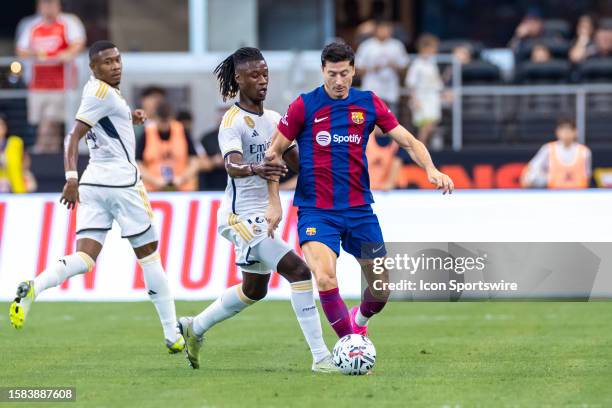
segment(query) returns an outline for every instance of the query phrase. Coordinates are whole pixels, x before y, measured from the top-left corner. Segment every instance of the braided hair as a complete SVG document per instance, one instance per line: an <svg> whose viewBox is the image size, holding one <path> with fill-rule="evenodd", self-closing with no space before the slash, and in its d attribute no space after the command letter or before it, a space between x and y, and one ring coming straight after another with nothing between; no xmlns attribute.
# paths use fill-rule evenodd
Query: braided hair
<svg viewBox="0 0 612 408"><path fill-rule="evenodd" d="M260 50L252 47L242 47L226 58L215 68L214 72L219 82L219 89L224 101L234 98L239 91L239 86L235 78L235 70L236 66L244 62L265 60Z"/></svg>

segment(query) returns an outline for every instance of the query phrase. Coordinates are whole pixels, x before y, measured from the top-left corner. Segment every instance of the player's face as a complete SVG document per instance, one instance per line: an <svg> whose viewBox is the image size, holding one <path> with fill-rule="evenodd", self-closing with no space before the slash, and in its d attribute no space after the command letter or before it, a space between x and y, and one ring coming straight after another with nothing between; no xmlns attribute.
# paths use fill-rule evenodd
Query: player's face
<svg viewBox="0 0 612 408"><path fill-rule="evenodd" d="M324 78L324 85L327 92L333 99L343 99L347 97L350 89L355 71L354 66L351 65L349 61L343 61L339 62L326 62L322 69Z"/></svg>
<svg viewBox="0 0 612 408"><path fill-rule="evenodd" d="M258 61L251 61L238 65L236 72L236 80L239 86L241 94L243 94L253 101L256 102L261 102L265 100L267 94L268 78L268 68L266 62L262 60Z"/></svg>
<svg viewBox="0 0 612 408"><path fill-rule="evenodd" d="M556 135L559 141L563 143L568 145L574 142L577 137L577 133L576 129L572 126L564 124L564 125L558 127L556 131Z"/></svg>
<svg viewBox="0 0 612 408"><path fill-rule="evenodd" d="M111 48L99 52L94 58L90 64L90 66L96 78L105 82L116 88L120 84L122 69L121 55L117 48Z"/></svg>

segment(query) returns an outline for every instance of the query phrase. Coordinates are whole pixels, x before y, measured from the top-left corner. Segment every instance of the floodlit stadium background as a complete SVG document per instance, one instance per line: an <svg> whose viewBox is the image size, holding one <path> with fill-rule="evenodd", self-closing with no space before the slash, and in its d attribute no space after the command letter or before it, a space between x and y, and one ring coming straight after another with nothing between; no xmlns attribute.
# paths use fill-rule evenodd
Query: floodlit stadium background
<svg viewBox="0 0 612 408"><path fill-rule="evenodd" d="M418 191L429 187L424 176L403 151L397 154L403 162L392 191L375 193L376 209L387 241L606 241L612 226L609 212L612 196L612 134L612 6L605 0L561 1L486 1L350 0L300 0L288 2L268 0L174 0L170 1L63 0L62 11L76 15L84 26L87 45L104 38L115 42L123 54L122 94L134 109L141 107L143 91L161 87L175 112L190 112L193 118L189 134L200 156L207 155L203 136L219 127L219 113L228 107L221 100L212 70L226 56L242 45L261 47L271 72L266 107L283 113L296 95L320 85L320 50L330 39L341 38L358 50L361 41L371 35L374 22L382 20L394 22L394 37L403 42L409 55L409 64L398 77L402 86L397 111L401 123L417 134L409 106L411 90L404 85L407 72L417 57L417 38L428 32L440 38L437 61L443 81L442 116L429 144L435 164L452 177L458 190L450 197L431 191ZM27 25L18 22L37 11L33 0L4 4L0 27L0 113L5 117L9 135L19 136L28 152L31 174L25 188L37 192L0 195L0 300L11 300L16 283L33 277L55 259L74 250L75 219L57 202L64 180L62 153L37 147L38 129L28 123L28 88L36 59L15 57L15 42ZM161 240L161 256L178 299L211 299L240 279L228 244L216 234L215 215L222 192L158 192L150 195ZM592 176L589 189L563 191L521 188L520 178L526 164L544 143L555 140L555 125L560 117L571 117L576 121L578 141L592 149ZM111 231L95 271L44 294L42 300L146 300L142 277L128 243L119 239L119 230ZM84 52L64 64L63 134L71 126L89 70ZM346 296L359 297L358 265L346 255L339 258L341 289ZM580 15L592 15L596 27L581 59L571 55L582 39L575 29ZM296 213L290 206L291 192L284 193L285 216L279 232L292 243L296 243ZM540 20L541 30L534 40L514 41L524 20ZM276 275L271 284L271 298L288 298L288 287ZM528 61L535 46L547 47L551 58L536 65ZM469 46L473 61L463 66L452 52L458 45ZM200 190L215 190L209 173L202 171L199 178ZM15 191L13 183L2 171L4 191ZM87 162L87 150L83 144L80 171Z"/></svg>

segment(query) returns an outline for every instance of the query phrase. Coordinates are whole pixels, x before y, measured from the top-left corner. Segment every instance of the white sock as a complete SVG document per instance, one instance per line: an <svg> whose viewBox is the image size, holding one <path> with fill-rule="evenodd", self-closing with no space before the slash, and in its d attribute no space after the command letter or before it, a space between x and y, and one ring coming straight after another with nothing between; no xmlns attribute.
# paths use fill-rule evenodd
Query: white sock
<svg viewBox="0 0 612 408"><path fill-rule="evenodd" d="M94 261L89 255L83 252L76 252L76 253L60 258L59 260L44 271L34 279L34 292L36 297L45 290L59 285L67 279L78 274L82 274L91 271L94 266Z"/></svg>
<svg viewBox="0 0 612 408"><path fill-rule="evenodd" d="M298 321L307 342L310 348L314 361L318 362L327 357L330 353L323 339L320 319L314 298L312 280L296 282L291 283L291 302Z"/></svg>
<svg viewBox="0 0 612 408"><path fill-rule="evenodd" d="M246 308L256 302L245 295L242 289L242 285L239 284L229 288L218 298L202 312L194 318L193 325L193 330L196 335L200 336L216 324L233 316Z"/></svg>
<svg viewBox="0 0 612 408"><path fill-rule="evenodd" d="M369 319L368 317L363 316L360 310L360 308L359 307L355 316L355 323L360 326L367 326Z"/></svg>
<svg viewBox="0 0 612 408"><path fill-rule="evenodd" d="M173 297L169 287L167 279L162 266L159 253L157 252L138 260L142 268L144 277L145 285L150 298L156 309L163 328L165 339L174 342L178 340L175 306Z"/></svg>

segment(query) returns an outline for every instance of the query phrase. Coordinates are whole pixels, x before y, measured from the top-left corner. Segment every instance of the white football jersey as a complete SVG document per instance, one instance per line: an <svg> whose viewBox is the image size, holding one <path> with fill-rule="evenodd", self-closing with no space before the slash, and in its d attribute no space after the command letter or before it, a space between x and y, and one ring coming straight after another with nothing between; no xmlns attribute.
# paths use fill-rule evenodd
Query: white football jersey
<svg viewBox="0 0 612 408"><path fill-rule="evenodd" d="M281 116L278 112L265 109L262 115L246 111L235 104L226 112L221 123L218 137L220 148L224 158L232 152L242 153L244 162L255 164L263 161L265 153L268 148ZM228 213L241 214L261 213L265 212L268 202L268 192L267 181L256 175L247 177L235 178L229 177L225 193L220 210Z"/></svg>
<svg viewBox="0 0 612 408"><path fill-rule="evenodd" d="M140 178L139 170L135 160L135 138L130 107L117 89L102 81L91 77L83 91L81 104L75 118L91 127L86 137L90 156L88 165L80 180L80 184L85 185L120 187L134 186Z"/></svg>

